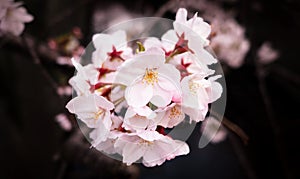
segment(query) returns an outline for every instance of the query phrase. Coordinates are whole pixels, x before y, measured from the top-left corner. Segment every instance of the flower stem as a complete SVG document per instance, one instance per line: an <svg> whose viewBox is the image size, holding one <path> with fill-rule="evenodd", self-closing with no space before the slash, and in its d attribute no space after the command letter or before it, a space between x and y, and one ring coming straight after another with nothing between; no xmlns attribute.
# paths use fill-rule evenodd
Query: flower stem
<svg viewBox="0 0 300 179"><path fill-rule="evenodd" d="M247 145L249 140L249 137L248 136L240 127L229 120L224 116L222 120L221 117L218 113L215 113L217 112L211 110L210 113L217 118L218 118L218 119L225 127L229 129L233 132L240 137L244 144Z"/></svg>

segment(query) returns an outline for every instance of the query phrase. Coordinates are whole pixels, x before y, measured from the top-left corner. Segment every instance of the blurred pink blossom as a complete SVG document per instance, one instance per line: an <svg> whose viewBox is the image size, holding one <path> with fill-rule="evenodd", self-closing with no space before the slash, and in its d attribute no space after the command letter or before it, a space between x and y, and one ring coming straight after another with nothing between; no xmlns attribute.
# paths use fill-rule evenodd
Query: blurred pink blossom
<svg viewBox="0 0 300 179"><path fill-rule="evenodd" d="M250 48L250 44L249 40L245 36L245 31L244 27L237 22L234 18L234 15L232 11L225 11L217 4L207 0L200 0L202 1L194 0L185 1L187 7L191 7L195 9L199 9L200 13L203 18L211 23L212 32L210 36L211 43L210 44L218 59L233 68L239 68L243 63L245 57Z"/></svg>
<svg viewBox="0 0 300 179"><path fill-rule="evenodd" d="M67 85L68 86L59 86L57 89L57 91L58 95L63 96L71 96L72 94L72 87Z"/></svg>
<svg viewBox="0 0 300 179"><path fill-rule="evenodd" d="M11 0L0 0L0 31L7 33L10 33L14 35L19 36L23 31L25 27L24 24L25 23L31 22L33 20L33 16L27 13L27 10L23 7L19 7L23 4L20 2L14 2Z"/></svg>
<svg viewBox="0 0 300 179"><path fill-rule="evenodd" d="M72 129L72 125L69 118L65 115L65 114L61 113L55 116L55 120L63 130L68 131L70 131Z"/></svg>
<svg viewBox="0 0 300 179"><path fill-rule="evenodd" d="M270 42L266 42L262 44L262 45L258 50L257 54L259 62L263 64L268 64L272 62L277 59L280 55L280 54L277 50L273 49L271 44Z"/></svg>
<svg viewBox="0 0 300 179"><path fill-rule="evenodd" d="M250 46L250 42L246 39L245 34L245 29L240 25L233 19L227 19L215 18L212 22L213 30L217 34L212 38L211 42L211 46L219 59L227 64L231 67L236 68L240 67L243 63L246 55L249 50Z"/></svg>

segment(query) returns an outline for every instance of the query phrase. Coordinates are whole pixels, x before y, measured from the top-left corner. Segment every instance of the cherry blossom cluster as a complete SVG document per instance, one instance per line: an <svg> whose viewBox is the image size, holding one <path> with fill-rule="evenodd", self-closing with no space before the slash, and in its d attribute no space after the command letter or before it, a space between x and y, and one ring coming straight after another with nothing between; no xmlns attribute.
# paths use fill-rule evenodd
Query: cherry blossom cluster
<svg viewBox="0 0 300 179"><path fill-rule="evenodd" d="M173 24L174 28L166 32L161 38L149 37L141 42L137 42L138 46L136 50L132 50L126 40L126 33L122 31L117 31L111 34L97 34L93 36L93 43L95 50L92 55L92 63L84 66L74 60L72 61L78 73L69 80L77 95L66 106L69 111L74 114L91 129L89 135L93 147L107 154L120 154L123 162L129 165L135 162L142 162L145 166L150 167L163 164L167 160L189 153L189 146L183 141L174 139L168 135L167 131L186 121L191 122L199 122L204 120L209 108L209 104L217 100L222 95L222 86L216 80L222 76L215 75L215 71L208 66L218 62L206 49L210 42L208 38L211 31L210 25L196 15L188 20L186 9L180 8L176 15L176 19Z"/></svg>

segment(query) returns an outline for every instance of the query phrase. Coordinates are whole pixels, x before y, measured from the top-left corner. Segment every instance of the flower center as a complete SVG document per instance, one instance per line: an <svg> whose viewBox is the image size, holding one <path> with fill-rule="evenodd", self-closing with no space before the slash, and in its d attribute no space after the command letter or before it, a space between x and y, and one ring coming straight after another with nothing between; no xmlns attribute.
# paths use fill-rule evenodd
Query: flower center
<svg viewBox="0 0 300 179"><path fill-rule="evenodd" d="M148 84L155 85L153 84L158 82L158 71L157 73L156 69L149 69L147 68L143 78L143 81L147 83Z"/></svg>
<svg viewBox="0 0 300 179"><path fill-rule="evenodd" d="M153 144L155 142L148 141L143 139L142 138L139 142L140 145L149 146Z"/></svg>
<svg viewBox="0 0 300 179"><path fill-rule="evenodd" d="M171 108L170 112L169 119L173 119L177 118L182 114L180 110L177 109L179 108L174 107L172 108Z"/></svg>
<svg viewBox="0 0 300 179"><path fill-rule="evenodd" d="M192 94L196 95L198 90L201 86L202 85L198 83L191 80L189 82L189 88Z"/></svg>

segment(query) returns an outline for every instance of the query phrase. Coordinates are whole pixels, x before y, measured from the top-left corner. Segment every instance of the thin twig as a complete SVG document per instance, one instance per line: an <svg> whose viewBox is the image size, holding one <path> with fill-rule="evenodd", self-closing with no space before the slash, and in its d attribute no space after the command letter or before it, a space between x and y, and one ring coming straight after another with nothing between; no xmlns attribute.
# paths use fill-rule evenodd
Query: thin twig
<svg viewBox="0 0 300 179"><path fill-rule="evenodd" d="M67 166L67 162L66 161L62 161L60 165L60 166L57 177L55 178L58 179L63 179Z"/></svg>
<svg viewBox="0 0 300 179"><path fill-rule="evenodd" d="M249 140L249 138L247 134L238 126L229 120L227 118L223 117L222 124L233 132L240 137L245 145L247 145Z"/></svg>
<svg viewBox="0 0 300 179"><path fill-rule="evenodd" d="M224 116L223 119L221 118L219 114L214 111L211 110L210 112L213 116L217 117L220 122L226 127L229 129L238 136L239 136L245 145L247 145L249 140L249 137L248 136L240 127L229 120Z"/></svg>
<svg viewBox="0 0 300 179"><path fill-rule="evenodd" d="M37 54L35 50L34 43L35 42L25 36L23 39L26 45L29 52L32 57L34 64L38 66L42 73L49 83L57 95L57 90L58 86L57 84L52 78L48 72L44 67L41 62L40 59Z"/></svg>
<svg viewBox="0 0 300 179"><path fill-rule="evenodd" d="M289 170L288 163L286 159L286 155L284 146L284 142L282 138L281 137L281 131L280 126L276 120L276 117L274 116L274 112L272 107L271 100L266 87L265 84L265 72L263 67L256 58L255 63L256 74L258 81L258 85L259 89L265 108L268 120L270 124L274 137L274 139L276 150L281 161L283 166L282 166L285 172L286 178L293 178L291 173Z"/></svg>
<svg viewBox="0 0 300 179"><path fill-rule="evenodd" d="M268 69L270 72L274 72L281 76L292 83L297 84L295 85L300 85L300 78L299 74L297 74L289 70L288 70L281 66L275 65L273 65Z"/></svg>
<svg viewBox="0 0 300 179"><path fill-rule="evenodd" d="M233 148L236 155L245 172L249 179L255 179L258 177L257 176L242 146L241 146L239 141L237 141L236 136L239 136L242 141L243 141L244 145L247 145L248 143L249 138L247 134L237 125L232 122L225 117L221 120L221 118L219 114L214 111L211 110L210 113L214 116L227 128L232 132L228 134L228 136ZM235 134L237 135L233 135L233 133Z"/></svg>
<svg viewBox="0 0 300 179"><path fill-rule="evenodd" d="M36 39L35 39L31 36L24 34L23 37L14 36L7 34L2 39L6 41L5 45L12 45L22 49L24 49L27 51L29 50L28 47L27 43L24 43L24 39L26 39L26 41L32 43L31 48L39 59L43 61L57 64L57 60L59 56L60 56L58 52L55 51L48 48L47 44L41 43L37 43Z"/></svg>
<svg viewBox="0 0 300 179"><path fill-rule="evenodd" d="M228 135L229 140L231 143L234 151L241 165L249 179L256 179L257 177L257 175L253 167L249 161L249 160L244 150L242 145L241 144L237 139L238 138L230 133Z"/></svg>

